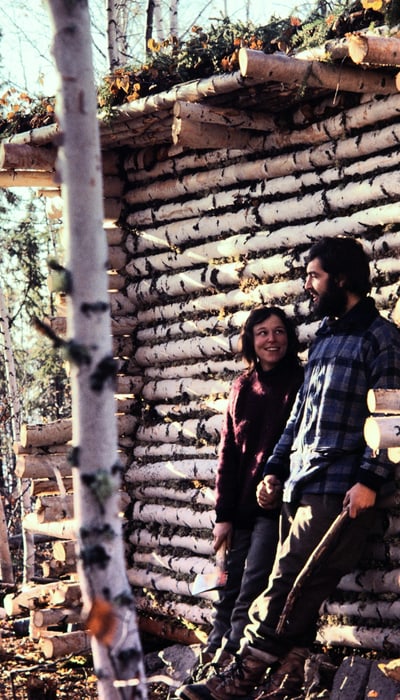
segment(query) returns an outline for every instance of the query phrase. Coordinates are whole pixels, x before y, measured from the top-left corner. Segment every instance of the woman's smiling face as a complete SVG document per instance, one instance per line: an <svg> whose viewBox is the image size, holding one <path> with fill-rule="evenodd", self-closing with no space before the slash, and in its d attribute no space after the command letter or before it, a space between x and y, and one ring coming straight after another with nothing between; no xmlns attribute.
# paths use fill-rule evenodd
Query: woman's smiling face
<svg viewBox="0 0 400 700"><path fill-rule="evenodd" d="M288 347L288 341L287 332L284 324L278 316L273 314L262 322L253 326L253 331L254 349L263 370L267 371L271 369L285 357Z"/></svg>

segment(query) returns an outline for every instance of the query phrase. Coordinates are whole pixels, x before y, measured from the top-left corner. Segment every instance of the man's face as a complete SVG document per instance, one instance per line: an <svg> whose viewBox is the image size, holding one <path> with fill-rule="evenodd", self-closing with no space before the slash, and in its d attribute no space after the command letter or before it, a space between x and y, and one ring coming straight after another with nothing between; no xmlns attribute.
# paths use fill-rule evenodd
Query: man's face
<svg viewBox="0 0 400 700"><path fill-rule="evenodd" d="M323 269L319 258L315 258L308 263L306 273L305 290L309 293L314 306L314 310L318 318L329 317L339 317L345 313L348 301L347 293L343 285L339 283L328 273Z"/></svg>

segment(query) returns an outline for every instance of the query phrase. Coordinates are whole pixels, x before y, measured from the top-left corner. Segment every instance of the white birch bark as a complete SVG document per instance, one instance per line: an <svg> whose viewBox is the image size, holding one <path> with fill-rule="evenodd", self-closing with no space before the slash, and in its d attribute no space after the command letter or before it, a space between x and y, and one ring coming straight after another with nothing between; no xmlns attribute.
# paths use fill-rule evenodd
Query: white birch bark
<svg viewBox="0 0 400 700"><path fill-rule="evenodd" d="M206 511L195 511L188 507L176 507L153 504L137 503L133 504L132 518L145 522L183 526L198 529L206 528L211 529L214 523L215 515L213 509Z"/></svg>
<svg viewBox="0 0 400 700"><path fill-rule="evenodd" d="M77 537L77 528L75 519L46 523L39 523L36 513L33 512L25 515L23 524L26 530L32 533L41 534L45 535L47 537L54 537L62 539L70 539L76 541Z"/></svg>
<svg viewBox="0 0 400 700"><path fill-rule="evenodd" d="M216 359L212 358L206 359L201 366L190 364L182 364L178 367L172 366L146 367L146 377L164 379L174 378L178 379L183 377L202 376L203 371L209 375L224 374L227 376L231 376L245 369L245 363L239 357L231 358Z"/></svg>
<svg viewBox="0 0 400 700"><path fill-rule="evenodd" d="M382 622L389 622L398 621L400 614L400 601L370 600L360 600L353 602L335 602L325 601L322 606L320 612L326 615L333 615L341 617L353 617L356 619L373 619Z"/></svg>
<svg viewBox="0 0 400 700"><path fill-rule="evenodd" d="M164 30L162 14L162 9L161 0L154 0L154 21L155 37L158 42L162 42L166 38Z"/></svg>
<svg viewBox="0 0 400 700"><path fill-rule="evenodd" d="M77 524L80 581L84 606L87 613L101 600L109 605L115 628L109 631L107 644L100 636L92 635L92 650L100 700L143 699L147 697L143 659L134 606L125 568L121 521L118 515L119 466L117 456L117 431L114 407L110 317L108 300L106 266L107 248L103 225L103 216L100 149L96 110L96 101L91 52L90 23L87 2L71 3L65 0L49 0L54 36L53 51L61 82L57 113L63 138L58 164L63 196L67 239L67 269L70 275L70 297L68 301L68 331L76 351L71 369L75 492L74 512Z"/></svg>
<svg viewBox="0 0 400 700"><path fill-rule="evenodd" d="M133 586L153 589L156 591L167 591L171 594L187 596L191 596L191 581L181 580L174 577L159 572L151 571L137 567L133 567L128 570L128 577L130 582ZM197 597L209 600L215 600L217 596L216 590L202 593Z"/></svg>
<svg viewBox="0 0 400 700"><path fill-rule="evenodd" d="M279 137L281 145L289 145L287 140L290 139L290 145L302 144L306 142L317 143L325 143L335 139L339 139L338 145L348 141L345 137L351 130L374 126L376 122L391 120L396 117L400 103L400 95L396 94L386 96L377 101L372 99L344 112L337 116L325 119L311 126L312 132L307 132L304 139L304 130L287 131ZM199 154L193 153L180 155L176 147L170 146L168 152L169 160L162 162L156 162L151 170L151 174L155 177L162 177L174 173L179 174L188 169L196 170L196 165L208 166L222 164L238 158L244 158L246 163L246 156L253 149L221 149ZM142 183L149 178L149 171L141 168L141 152L134 151L125 158L124 165L127 172L129 181ZM295 167L296 161L291 153L285 159L281 154L276 158L270 158L268 162L278 163L290 159ZM139 100L132 104L137 110L141 108L143 101ZM360 136L362 140L369 138L367 133ZM304 153L309 153L310 149L306 149ZM178 94L177 100L181 99ZM321 151L320 157L324 156Z"/></svg>
<svg viewBox="0 0 400 700"><path fill-rule="evenodd" d="M179 481L183 479L197 479L203 481L212 481L215 479L216 467L216 459L192 459L188 460L182 459L175 462L171 460L142 466L133 465L127 472L125 477L128 482L136 484L140 484L159 481ZM162 426L160 426L160 430L156 437L162 438ZM157 433L154 429L153 433Z"/></svg>
<svg viewBox="0 0 400 700"><path fill-rule="evenodd" d="M181 501L194 505L215 507L215 494L213 489L208 486L202 486L196 489L190 489L169 488L163 485L158 486L139 486L133 489L132 493L135 499L144 502L148 502L152 500L159 504L162 500Z"/></svg>
<svg viewBox="0 0 400 700"><path fill-rule="evenodd" d="M169 11L169 32L171 37L178 37L178 31L179 33L178 26L178 0L170 0Z"/></svg>
<svg viewBox="0 0 400 700"><path fill-rule="evenodd" d="M173 533L166 535L160 534L156 536L151 534L147 528L136 529L130 536L129 539L134 545L156 549L162 547L182 548L200 555L209 557L213 555L214 551L212 543L212 533L210 529L209 539L197 537L196 533L188 535L178 535Z"/></svg>
<svg viewBox="0 0 400 700"><path fill-rule="evenodd" d="M225 166L223 170L219 169L183 176L179 180L173 179L136 188L127 192L125 199L131 204L177 198L183 195L220 186L222 181L224 187L246 181L259 179L263 181L261 192L265 195L276 193L283 186L283 182L276 183L275 190L269 189L274 186L266 187L264 181L282 177L288 178L288 184L283 191L296 191L300 183L311 185L312 179L302 181L294 177L291 173L312 170L317 166L328 168L338 158L355 159L355 163L337 169L329 168L320 174L320 180L326 182L335 178L352 177L368 172L374 172L387 167L399 160L398 151L385 155L381 154L368 161L360 161L361 155L369 155L389 146L397 146L400 135L400 125L391 125L380 130L364 134L360 137L327 142L322 146L311 147L307 149L257 161L245 162ZM315 172L310 176L316 178ZM253 193L258 190L252 188Z"/></svg>
<svg viewBox="0 0 400 700"><path fill-rule="evenodd" d="M399 177L396 172L378 174L368 182L359 183L349 181L344 186L340 184L340 172L336 171L337 187L326 188L324 181L311 173L308 179L308 185L317 184L325 185L314 193L301 196L289 197L296 192L295 181L299 187L299 181L291 178L266 188L270 195L279 194L278 186L284 187L284 193L289 195L287 201L271 202L264 202L257 208L263 225L275 225L284 222L294 222L301 219L308 220L312 217L325 217L329 214L333 215L352 206L368 205L374 201L384 203L385 199L398 196L400 191ZM223 191L213 194L208 194L199 200L179 201L172 202L136 212L132 221L141 226L148 226L156 222L160 224L167 221L171 218L178 219L192 218L194 216L204 216L207 212L234 206L237 202L238 194L245 200L241 216L246 217L246 210L251 213L252 208L253 187L245 191ZM329 171L326 176L329 183Z"/></svg>
<svg viewBox="0 0 400 700"><path fill-rule="evenodd" d="M171 448L169 444L154 444L151 443L147 444L136 444L134 454L136 458L140 458L141 463L145 462L149 459L151 464L156 460L160 461L165 457L171 458ZM175 444L173 448L173 456L177 456L205 458L215 458L216 452L215 445L205 445Z"/></svg>
<svg viewBox="0 0 400 700"><path fill-rule="evenodd" d="M201 101L204 97L229 93L243 87L243 79L238 70L233 73L211 76L211 77L179 84L175 86L170 90L147 96L139 100L125 104L118 109L118 113L127 116L150 113L171 108L178 99L185 101ZM155 9L157 5L155 2Z"/></svg>
<svg viewBox="0 0 400 700"><path fill-rule="evenodd" d="M180 557L169 554L156 553L152 552L143 552L137 551L134 556L134 562L144 568L154 567L158 569L162 569L189 577L193 578L198 574L206 574L215 572L215 562L211 559L206 559L201 557L189 556Z"/></svg>
<svg viewBox="0 0 400 700"><path fill-rule="evenodd" d="M352 648L373 649L385 652L385 656L390 649L391 656L395 652L400 652L400 633L398 629L388 627L386 628L378 627L369 628L356 625L336 625L330 624L320 626L317 635L317 641L325 645L332 646L346 646Z"/></svg>
<svg viewBox="0 0 400 700"><path fill-rule="evenodd" d="M164 420L185 420L187 416L190 416L199 411L203 415L218 413L223 413L227 404L227 398L202 397L187 403L179 403L180 396L175 397L176 403L169 403L165 404L159 403L154 407L155 414ZM210 381L209 391L212 392L212 382Z"/></svg>
<svg viewBox="0 0 400 700"><path fill-rule="evenodd" d="M8 312L2 287L0 285L0 331L4 342L3 352L11 415L11 428L13 440L18 442L20 434L21 412L12 344L8 320ZM11 556L9 547L3 499L0 495L0 534L1 542L0 546L2 579L6 582L14 583L14 575ZM24 583L32 578L34 571L34 562L35 554L33 537L22 527L23 551L23 577ZM20 480L18 485L20 498L22 522L25 514L31 511L29 488L29 481ZM5 474L6 482L8 476Z"/></svg>
<svg viewBox="0 0 400 700"><path fill-rule="evenodd" d="M332 65L325 62L312 61L308 62L302 61L294 57L289 57L284 54L265 54L261 51L243 48L239 52L239 64L242 75L257 83L261 83L269 81L277 82L281 81L285 84L320 88L323 84L324 88L330 87L335 90L366 93L385 94L396 93L394 78L386 73L377 71L370 71L362 74L353 68Z"/></svg>
<svg viewBox="0 0 400 700"><path fill-rule="evenodd" d="M399 414L394 416L381 416L375 417L371 416L367 418L364 427L364 437L367 444L373 451L376 451L390 447L400 447L400 418Z"/></svg>
<svg viewBox="0 0 400 700"><path fill-rule="evenodd" d="M160 596L157 596L157 600L154 596L148 597L141 595L136 595L136 601L137 609L148 614L154 614L173 619L181 618L199 625L210 624L211 620L212 611L210 607L204 607L197 602L192 604L177 602L169 597L164 599Z"/></svg>
<svg viewBox="0 0 400 700"><path fill-rule="evenodd" d="M123 66L126 62L127 56L127 29L128 9L126 0L106 0L107 25L108 51L109 67L111 72L116 68Z"/></svg>
<svg viewBox="0 0 400 700"><path fill-rule="evenodd" d="M400 583L400 568L385 571L379 570L356 571L344 576L341 580L338 587L342 590L346 591L367 592L380 594L398 590Z"/></svg>
<svg viewBox="0 0 400 700"><path fill-rule="evenodd" d="M136 336L140 344L152 343L168 338L191 335L200 334L208 335L220 331L229 331L232 333L237 333L246 319L249 312L243 310L232 314L228 317L220 318L220 316L208 316L194 320L181 321L174 323L168 323L164 320L156 326L144 328L138 330ZM193 367L189 374L193 375ZM157 375L161 380L162 377Z"/></svg>
<svg viewBox="0 0 400 700"><path fill-rule="evenodd" d="M195 379L189 378L176 381L170 380L147 382L143 389L142 394L146 399L156 400L172 398L179 396L186 395L190 397L198 397L210 394L228 394L230 387L230 382L221 380L217 378L212 378L208 380Z"/></svg>

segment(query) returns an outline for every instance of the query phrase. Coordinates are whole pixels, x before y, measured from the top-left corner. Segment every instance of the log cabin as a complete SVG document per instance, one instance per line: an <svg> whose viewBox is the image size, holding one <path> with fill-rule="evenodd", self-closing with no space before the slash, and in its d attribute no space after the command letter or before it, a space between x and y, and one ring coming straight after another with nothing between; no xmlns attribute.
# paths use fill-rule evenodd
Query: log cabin
<svg viewBox="0 0 400 700"><path fill-rule="evenodd" d="M237 351L240 326L254 304L279 304L296 322L305 358L317 325L309 320L309 304L303 290L304 260L310 245L320 237L349 234L361 240L371 258L372 292L382 314L400 324L399 288L400 250L400 91L399 38L365 32L293 57L241 48L238 71L185 83L116 108L112 120L99 117L104 185L105 230L109 248L109 282L114 354L119 363L116 398L120 456L124 466L123 493L129 579L135 593L142 630L186 644L204 640L210 627L213 592L192 596L191 586L196 574L212 571L213 487L222 417L230 384L244 366ZM381 519L357 570L343 579L336 595L322 606L318 638L321 643L399 654L400 491L381 507ZM23 525L28 531L55 537L67 544L74 540L71 471L66 455L71 433L70 420L53 424L25 426L16 449L18 478L31 480L35 506ZM48 200L48 213L62 221L62 204L55 179L58 127L55 123L6 138L0 141L0 186L33 186ZM377 408L371 399L371 420L380 422L375 413L397 415L389 399ZM59 300L59 315L51 321L56 333L66 333L63 299ZM396 469L400 469L399 444L390 437L388 446ZM40 636L36 615L35 636Z"/></svg>

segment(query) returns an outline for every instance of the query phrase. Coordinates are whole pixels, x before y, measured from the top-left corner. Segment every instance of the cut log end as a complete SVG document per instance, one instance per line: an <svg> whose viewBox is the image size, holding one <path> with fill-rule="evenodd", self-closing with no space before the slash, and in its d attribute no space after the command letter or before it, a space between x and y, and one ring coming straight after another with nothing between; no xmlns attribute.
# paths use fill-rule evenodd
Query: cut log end
<svg viewBox="0 0 400 700"><path fill-rule="evenodd" d="M353 62L357 64L362 63L365 59L367 55L368 51L368 43L367 38L360 35L353 34L349 34L348 39L348 49L349 55Z"/></svg>
<svg viewBox="0 0 400 700"><path fill-rule="evenodd" d="M371 417L366 419L364 427L364 437L367 444L374 452L379 450L380 444L380 431L379 426L375 418Z"/></svg>
<svg viewBox="0 0 400 700"><path fill-rule="evenodd" d="M90 651L90 635L84 631L77 631L75 632L67 633L41 638L39 643L41 651L47 659L57 658L72 654L84 654Z"/></svg>

